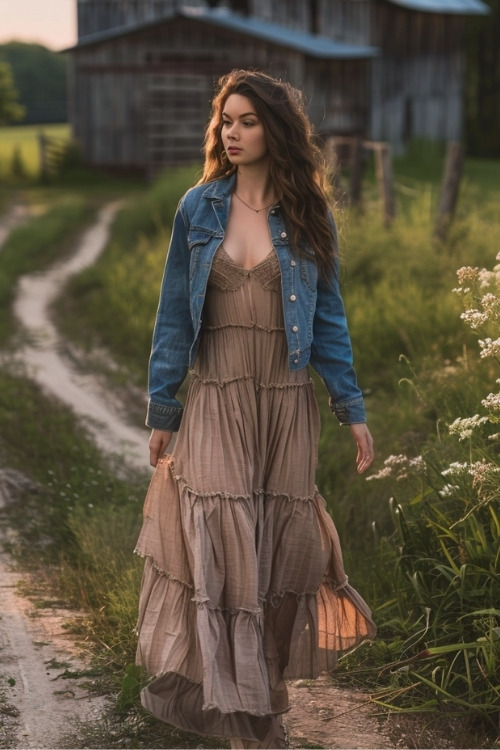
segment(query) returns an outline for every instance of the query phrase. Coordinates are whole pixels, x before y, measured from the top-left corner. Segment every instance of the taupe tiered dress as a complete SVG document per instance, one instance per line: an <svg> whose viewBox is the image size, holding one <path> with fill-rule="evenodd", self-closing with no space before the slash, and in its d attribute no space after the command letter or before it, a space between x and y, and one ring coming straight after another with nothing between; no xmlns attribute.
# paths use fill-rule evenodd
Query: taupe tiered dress
<svg viewBox="0 0 500 750"><path fill-rule="evenodd" d="M174 451L159 462L146 497L143 526L136 550L146 558L140 605L137 661L156 677L142 693L143 704L158 717L181 728L203 734L259 740L268 735L273 716L289 708L285 678L311 678L335 666L337 654L376 632L367 605L346 580L337 532L314 483L320 422L312 383L306 369L289 371L281 296L280 269L274 250L257 267L246 271L233 262L221 246L214 257L205 304L203 334Z"/></svg>

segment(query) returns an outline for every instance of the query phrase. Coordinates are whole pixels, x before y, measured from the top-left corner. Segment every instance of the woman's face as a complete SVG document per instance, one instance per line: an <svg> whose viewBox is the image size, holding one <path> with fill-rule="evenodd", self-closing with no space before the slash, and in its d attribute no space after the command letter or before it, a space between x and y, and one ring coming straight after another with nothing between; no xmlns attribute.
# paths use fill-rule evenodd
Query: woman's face
<svg viewBox="0 0 500 750"><path fill-rule="evenodd" d="M227 99L223 108L221 137L228 159L232 164L244 166L255 165L268 159L268 151L263 124L260 120L250 99L238 94L231 94Z"/></svg>

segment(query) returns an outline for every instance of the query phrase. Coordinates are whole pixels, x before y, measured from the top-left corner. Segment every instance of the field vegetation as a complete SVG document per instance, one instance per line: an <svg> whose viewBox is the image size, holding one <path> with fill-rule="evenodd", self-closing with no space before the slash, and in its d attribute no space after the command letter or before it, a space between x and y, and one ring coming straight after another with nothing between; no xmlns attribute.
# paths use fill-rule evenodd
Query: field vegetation
<svg viewBox="0 0 500 750"><path fill-rule="evenodd" d="M453 747L491 747L497 739L500 704L500 525L499 406L500 241L500 163L468 160L457 214L444 243L432 239L443 159L437 150L419 143L395 168L399 213L389 229L384 226L371 181L366 183L362 210L339 209L338 218L342 240L342 284L360 382L364 390L378 458L369 478L356 476L350 435L331 416L321 382L316 384L323 422L318 483L339 529L351 582L372 605L380 636L343 659L334 680L367 688L379 705L394 712L422 713L426 724L452 719ZM45 398L18 371L0 374L1 463L28 471L39 488L25 499L31 513L10 514L19 529L17 548L34 565L50 565L58 592L88 613L85 629L108 685L117 695L117 708L127 719L127 733L137 747L191 746L192 738L172 734L142 715L136 701L143 676L133 665L135 642L133 632L141 565L131 554L140 523L140 508L148 477L118 478L60 406ZM56 309L60 328L90 355L95 347L105 347L138 387L145 389L150 339L172 219L180 195L196 179L197 167L168 171L150 189L134 187L114 225L111 241L100 261L72 282ZM11 256L8 288L26 268L29 240ZM0 301L5 321L4 345L11 330L5 311L11 299L7 293ZM422 729L414 747L433 747ZM23 414L13 413L12 403L23 403ZM34 446L27 468L25 445ZM117 747L118 739L108 736L106 747ZM57 252L64 253L64 242L56 241Z"/></svg>

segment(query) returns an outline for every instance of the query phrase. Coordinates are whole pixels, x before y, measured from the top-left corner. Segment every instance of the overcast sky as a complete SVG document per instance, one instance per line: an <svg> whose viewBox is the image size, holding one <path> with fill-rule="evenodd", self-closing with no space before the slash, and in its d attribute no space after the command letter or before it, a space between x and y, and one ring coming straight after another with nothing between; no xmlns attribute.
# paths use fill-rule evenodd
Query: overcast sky
<svg viewBox="0 0 500 750"><path fill-rule="evenodd" d="M76 0L0 0L0 43L16 40L41 43L48 47L57 50L73 45L76 41Z"/></svg>

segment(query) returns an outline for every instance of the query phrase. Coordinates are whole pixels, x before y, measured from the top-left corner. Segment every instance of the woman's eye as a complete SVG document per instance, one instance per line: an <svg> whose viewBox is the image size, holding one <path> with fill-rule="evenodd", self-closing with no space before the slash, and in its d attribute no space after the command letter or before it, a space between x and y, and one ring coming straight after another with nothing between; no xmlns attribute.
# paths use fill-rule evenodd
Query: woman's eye
<svg viewBox="0 0 500 750"><path fill-rule="evenodd" d="M255 125L255 122L253 121L246 121L243 123L245 127L251 127Z"/></svg>
<svg viewBox="0 0 500 750"><path fill-rule="evenodd" d="M226 127L230 125L232 123L228 120L223 120L222 123L223 128L225 125Z"/></svg>

